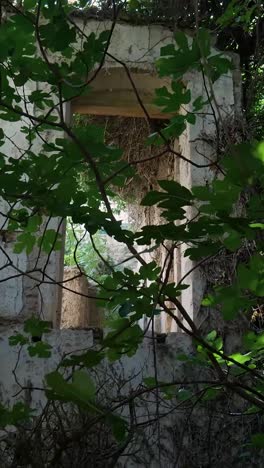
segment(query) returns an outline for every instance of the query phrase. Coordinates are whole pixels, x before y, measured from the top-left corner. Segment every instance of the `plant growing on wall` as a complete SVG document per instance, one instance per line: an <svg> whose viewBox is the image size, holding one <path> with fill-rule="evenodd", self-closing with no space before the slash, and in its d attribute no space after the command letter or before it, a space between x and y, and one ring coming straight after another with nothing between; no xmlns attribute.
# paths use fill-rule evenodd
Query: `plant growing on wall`
<svg viewBox="0 0 264 468"><path fill-rule="evenodd" d="M237 263L235 273L228 284L218 283L203 300L203 307L217 307L227 323L240 315L250 316L254 308L261 318L264 289L263 276L263 176L264 142L253 141L229 146L228 154L219 153L219 137L224 127L214 93L214 84L223 75L229 73L233 66L231 59L212 50L209 30L197 26L192 41L182 32L176 32L174 42L162 48L156 66L160 77L170 77L171 89L164 87L157 90L155 102L165 113L174 114L165 127L150 134L145 144L165 146L175 157L201 169L205 166L221 175L208 185L187 188L175 181L159 180L159 189L150 191L141 201L144 206L158 205L162 212L164 224L143 226L137 233L125 228L115 215L113 196L135 172L134 167L122 159L122 148L105 145L103 128L92 124L84 128L71 125L66 119L65 104L76 97L88 94L93 81L107 58L118 60L108 52L119 9L113 1L113 20L109 31L86 34L74 19L76 8L85 8L86 2L69 3L65 1L24 0L20 5L10 2L1 7L0 50L0 119L14 125L23 120L21 130L26 142L17 159L6 150L5 143L13 138L4 130L0 129L0 195L8 209L2 212L3 220L1 228L17 234L14 252L31 254L33 248L49 260L51 253L62 248L61 227L65 218L71 218L74 224L84 226L93 241L101 229L126 247L141 265L137 272L127 268L119 272L101 255L110 273L102 280L99 297L101 305L110 312L118 310L119 317L109 323L109 330L98 347L76 355L64 356L58 367L47 375L42 387L37 389L46 393L48 409L53 408L59 420L66 406L81 409L89 418L88 424L108 428L116 444L111 464L126 450L140 425L134 418L135 407L141 395L154 395L157 403L156 421L159 420L159 398L192 407L210 400L217 402L228 393L242 399L244 413L263 413L264 404L262 367L263 353L263 335L247 332L240 352L230 355L225 350L222 339L214 329L205 335L180 300L181 292L189 288L188 273L176 283L168 281L174 253L183 244L187 245L184 255L194 262L192 270L224 252L236 253L245 245L253 245L252 254ZM119 401L104 402L100 397L90 370L99 368L103 360L117 361L124 355L133 356L146 335L137 322L145 315L151 331L156 316L161 310L183 331L191 336L196 350L194 355L182 355L178 358L206 377L192 380L159 382L157 367L154 379L146 376L142 386L128 395L119 394ZM214 120L216 142L212 159L202 166L171 147L171 139L180 137L188 125L193 125L203 112L211 114ZM31 357L48 359L53 349L42 337L50 331L49 324L36 316L25 322L23 331L10 336L10 346L18 346L18 364L21 350L26 350ZM2 427L32 424L32 434L36 433L32 409L21 403L16 403L12 408L0 406L0 423ZM14 275L32 277L41 284L47 281L56 283L38 263L29 271L21 271L12 260L4 246L0 246L5 263L1 269L12 267ZM65 438L63 444L52 445L50 466L60 466L71 443L82 441L82 434L78 431ZM201 75L207 97L195 97L182 84L183 75L194 70ZM152 248L170 244L164 265L149 262L139 253L141 246ZM264 436L260 432L246 442L263 448ZM14 375L21 392L29 389L18 381L15 368ZM28 464L36 463L36 455L31 450ZM58 219L57 230L49 224L54 217ZM246 200L241 211L235 209L242 199ZM230 7L222 21L232 17ZM155 357L156 338L153 330L152 338ZM79 183L84 172L86 176L85 186ZM131 77L127 65L119 62ZM51 130L57 136L50 138ZM163 151L154 158L163 157Z"/></svg>

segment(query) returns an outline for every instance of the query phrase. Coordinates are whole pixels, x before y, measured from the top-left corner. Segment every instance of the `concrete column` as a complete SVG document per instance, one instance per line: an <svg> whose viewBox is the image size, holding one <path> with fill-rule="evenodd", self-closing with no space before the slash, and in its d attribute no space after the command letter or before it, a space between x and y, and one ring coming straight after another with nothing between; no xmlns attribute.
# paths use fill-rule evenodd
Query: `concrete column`
<svg viewBox="0 0 264 468"><path fill-rule="evenodd" d="M213 148L203 138L207 136L215 138L216 132L216 126L214 117L210 105L206 105L202 110L202 114L196 116L196 123L193 125L187 124L186 130L179 140L180 150L184 157L193 162L199 165L206 165L213 161L215 157ZM181 299L183 305L192 319L196 322L201 303L206 287L206 281L202 274L201 269L197 268L190 275L189 273L196 264L188 258L184 257L184 252L187 246L183 245L176 255L175 275L175 281L178 282L180 278L188 274L185 283L191 286L182 292ZM240 80L237 70L234 74L230 73L223 76L213 84L215 101L217 102L217 106L213 104L216 117L219 127L226 118L233 118L239 106L238 91L239 86L238 79ZM179 159L176 164L175 173L176 180L191 190L195 186L208 184L214 179L216 175L214 167L209 167L199 168L183 160ZM201 75L196 72L186 77L187 86L191 91L192 101L201 95L204 101L208 100L206 90ZM191 208L187 207L187 218L191 220L195 213ZM211 93L208 84L209 94Z"/></svg>

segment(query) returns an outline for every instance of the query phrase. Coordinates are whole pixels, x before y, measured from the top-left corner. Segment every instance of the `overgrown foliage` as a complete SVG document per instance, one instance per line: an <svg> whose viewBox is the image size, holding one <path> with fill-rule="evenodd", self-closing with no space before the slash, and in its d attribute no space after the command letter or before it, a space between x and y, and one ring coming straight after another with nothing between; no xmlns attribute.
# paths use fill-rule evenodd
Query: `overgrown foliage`
<svg viewBox="0 0 264 468"><path fill-rule="evenodd" d="M254 243L253 254L238 263L231 284L217 284L203 302L203 307L217 307L227 323L241 314L246 316L261 306L264 294L263 223L264 143L256 140L229 146L228 153L223 155L217 143L211 159L202 165L194 159L188 160L171 146L171 139L179 139L189 125L194 126L201 113L213 114L216 140L224 129L221 114L214 95L214 83L233 69L232 59L212 49L210 32L199 24L199 16L195 15L196 27L191 40L184 32L176 31L174 42L162 48L156 66L160 77L169 77L172 87L157 89L155 103L166 113L174 114L165 127L154 132L146 140L146 145L163 146L176 158L201 170L206 166L219 176L207 185L188 188L173 180L159 180L159 189L148 192L141 202L146 206L159 206L165 224L144 226L138 233L123 227L116 218L112 199L134 174L133 162L124 162L121 149L104 143L104 129L92 124L83 128L69 124L65 112L65 104L78 96L89 94L93 81L109 54L109 48L119 9L112 3L112 30L88 34L74 22L74 10L87 6L84 0L71 4L65 1L24 0L19 5L11 3L1 7L0 50L0 119L12 126L22 121L21 134L24 138L22 148L13 147L20 157L14 157L6 143L13 144L7 124L0 131L2 151L0 155L0 195L6 206L1 229L16 234L15 254L37 252L35 266L23 272L11 258L4 246L0 248L5 263L1 269L13 268L14 275L33 278L39 288L46 282L56 284L56 280L48 275L47 268L52 252L62 249L61 229L65 218L69 217L75 225L83 225L92 240L101 229L126 247L141 265L137 272L127 268L119 272L100 255L110 272L100 285L99 301L105 309L119 314L118 319L110 320L108 332L97 347L63 357L57 368L48 373L41 388L29 388L18 380L16 374L21 349L36 359L49 359L53 351L46 337L51 325L39 317L33 317L25 322L23 330L10 336L10 345L18 348L18 361L13 373L21 392L37 390L46 394L48 408L58 409L54 424L41 426L52 431L60 422L61 411L72 406L82 411L96 428L103 424L103 434L108 434L113 454L102 461L110 459L113 466L130 445L136 433L146 427L135 420L135 409L142 394L153 397L156 402L155 423L160 420L159 399L172 401L176 409L184 403L189 409L212 399L219 409L227 394L242 401L238 411L241 417L249 413L263 414L263 333L246 332L240 351L231 355L226 352L222 339L214 329L205 336L181 301L181 293L189 288L189 275L205 261L223 251L236 252L247 242ZM137 322L145 315L151 330L155 317L162 311L194 341L195 353L177 357L194 371L194 378L161 382L156 371L154 377L147 376L140 387L126 393L118 392L111 403L101 396L89 369L100 368L104 360L116 362L125 355L131 358L137 351L146 335ZM0 406L0 426L6 428L11 425L25 430L31 440L47 416L47 409L35 422L33 409L21 402L11 407ZM72 443L77 441L84 448L86 464L88 445L80 431L70 431L65 438L65 424L61 423L63 438L52 442L52 466L67 466L65 458ZM187 246L183 255L190 259L191 269L176 284L168 280L174 254L183 244ZM170 244L164 265L148 261L139 253L141 248L153 249ZM204 83L203 95L195 96L182 85L183 75L196 72ZM241 2L232 1L218 25L235 22ZM257 434L241 443L260 448L264 447L264 437L261 424ZM21 457L13 444L6 466L19 466ZM46 466L47 460L36 465L34 451L29 452L28 466ZM246 194L246 202L241 210L236 209L241 198ZM238 18L246 27L252 18L245 13L246 18ZM151 336L155 353L156 339L154 330ZM252 3L244 0L243 11ZM155 158L162 157L163 151L159 154L155 150ZM79 184L84 173L86 184Z"/></svg>
<svg viewBox="0 0 264 468"><path fill-rule="evenodd" d="M88 277L91 276L94 280L99 281L107 274L111 272L109 268L103 261L98 259L98 255L94 249L85 229L80 226L74 226L69 220L66 227L65 255L64 256L64 265L70 267L79 267L81 272L85 273ZM94 236L94 243L97 249L105 259L108 264L113 265L113 259L111 259L106 242L105 235L100 232Z"/></svg>

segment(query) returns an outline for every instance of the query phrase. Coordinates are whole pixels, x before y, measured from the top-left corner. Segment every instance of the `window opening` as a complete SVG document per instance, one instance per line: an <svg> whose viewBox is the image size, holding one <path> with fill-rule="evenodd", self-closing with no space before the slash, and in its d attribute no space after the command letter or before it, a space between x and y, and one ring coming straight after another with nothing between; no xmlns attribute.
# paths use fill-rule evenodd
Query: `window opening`
<svg viewBox="0 0 264 468"><path fill-rule="evenodd" d="M122 271L126 267L136 271L140 266L137 260L133 258L125 245L108 236L103 230L98 231L91 239L84 226L74 224L71 219L67 219L64 260L64 288L62 292L62 302L60 328L99 328L103 327L106 312L98 307L99 301L95 300L99 286L107 274L111 273L111 269ZM139 230L143 225L163 223L159 210L155 207L144 207L140 205L141 200L149 190L158 188L158 179L174 178L174 165L173 156L167 153L165 157L148 161L147 159L161 152L161 147L150 147L145 144L146 138L152 131L146 119L138 117L104 116L97 116L74 114L74 125L85 129L92 125L103 127L105 143L114 147L122 148L124 161L131 162L142 160L146 161L136 165L136 174L127 178L126 184L119 189L117 194L111 201L115 215L122 223L123 228L127 228L135 231ZM162 248L159 247L150 252L144 252L144 258L148 261L155 260L160 266L163 260ZM169 324L165 315L156 320L156 331L169 331ZM140 322L142 329L148 327L148 319L144 318ZM85 187L86 181L85 172L81 177L80 183ZM138 246L139 252L151 249ZM164 124L160 121L155 120L155 126ZM173 277L173 265L171 275Z"/></svg>

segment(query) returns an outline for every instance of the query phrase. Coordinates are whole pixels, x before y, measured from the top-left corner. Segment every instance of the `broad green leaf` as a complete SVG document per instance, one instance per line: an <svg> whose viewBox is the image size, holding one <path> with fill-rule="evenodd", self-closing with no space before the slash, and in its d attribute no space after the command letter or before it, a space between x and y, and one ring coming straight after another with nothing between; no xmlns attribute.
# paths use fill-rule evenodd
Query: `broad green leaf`
<svg viewBox="0 0 264 468"><path fill-rule="evenodd" d="M188 39L185 33L184 32L179 30L175 34L175 39L178 45L182 50L186 50L189 49L188 44Z"/></svg>
<svg viewBox="0 0 264 468"><path fill-rule="evenodd" d="M156 379L153 377L148 377L144 378L144 384L148 387L155 387L157 384Z"/></svg>
<svg viewBox="0 0 264 468"><path fill-rule="evenodd" d="M48 387L46 391L48 398L52 399L65 401L72 402L90 409L97 412L102 413L102 412L94 403L96 389L92 380L86 372L82 371L75 371L72 379L72 383L68 383L58 371L54 371L46 376L46 380Z"/></svg>
<svg viewBox="0 0 264 468"><path fill-rule="evenodd" d="M94 350L90 349L92 350L87 350L86 352L79 355L72 355L68 358L65 358L62 363L62 367L72 367L76 365L80 365L85 367L88 368L92 368L99 364L103 359L104 357L104 353L99 351Z"/></svg>
<svg viewBox="0 0 264 468"><path fill-rule="evenodd" d="M18 402L14 404L14 405L11 409L7 408L0 404L0 427L3 428L10 425L15 426L27 422L29 422L33 415L34 411L30 408L25 403L21 402Z"/></svg>
<svg viewBox="0 0 264 468"><path fill-rule="evenodd" d="M107 415L105 419L107 423L111 426L112 431L115 438L118 442L121 442L125 440L127 433L127 422L122 418L121 417L114 414L109 414L111 415Z"/></svg>
<svg viewBox="0 0 264 468"><path fill-rule="evenodd" d="M10 346L14 346L21 345L22 346L29 343L29 339L26 336L19 333L16 333L16 334L9 337L9 344Z"/></svg>
<svg viewBox="0 0 264 468"><path fill-rule="evenodd" d="M25 250L28 256L31 253L36 242L36 237L31 234L31 233L26 232L17 236L17 241L14 247L14 253L19 254L23 252Z"/></svg>
<svg viewBox="0 0 264 468"><path fill-rule="evenodd" d="M53 250L60 250L62 246L62 238L61 234L56 231L52 229L47 229L44 233L42 237L39 238L38 242L38 246L42 248L44 252L49 253Z"/></svg>
<svg viewBox="0 0 264 468"><path fill-rule="evenodd" d="M29 346L28 349L29 354L31 357L36 356L40 358L49 358L51 355L52 346L42 341L38 341L38 342Z"/></svg>
<svg viewBox="0 0 264 468"><path fill-rule="evenodd" d="M209 307L215 304L215 298L211 295L209 295L203 299L201 303L202 306Z"/></svg>
<svg viewBox="0 0 264 468"><path fill-rule="evenodd" d="M92 380L86 372L82 371L75 371L73 375L73 386L79 394L80 398L87 399L92 401L95 399L96 393L96 388L93 381Z"/></svg>
<svg viewBox="0 0 264 468"><path fill-rule="evenodd" d="M244 364L252 359L251 353L248 353L244 355L240 353L236 353L231 355L230 354L230 359L231 358L240 364ZM233 363L232 362L228 362L228 365L233 365Z"/></svg>
<svg viewBox="0 0 264 468"><path fill-rule="evenodd" d="M211 49L211 43L210 32L204 28L200 28L198 31L197 36L194 40L197 41L198 45L203 57L205 57L209 56Z"/></svg>
<svg viewBox="0 0 264 468"><path fill-rule="evenodd" d="M208 389L207 389L203 397L202 398L203 401L208 401L215 400L221 393L222 388L210 388Z"/></svg>
<svg viewBox="0 0 264 468"><path fill-rule="evenodd" d="M44 333L47 333L51 331L51 326L52 326L51 322L42 320L37 317L34 317L34 316L29 319L26 320L24 324L24 330L25 332L30 334L33 336L40 336Z"/></svg>
<svg viewBox="0 0 264 468"><path fill-rule="evenodd" d="M209 341L214 341L217 336L217 334L216 330L211 331L208 335L207 333L206 339Z"/></svg>

